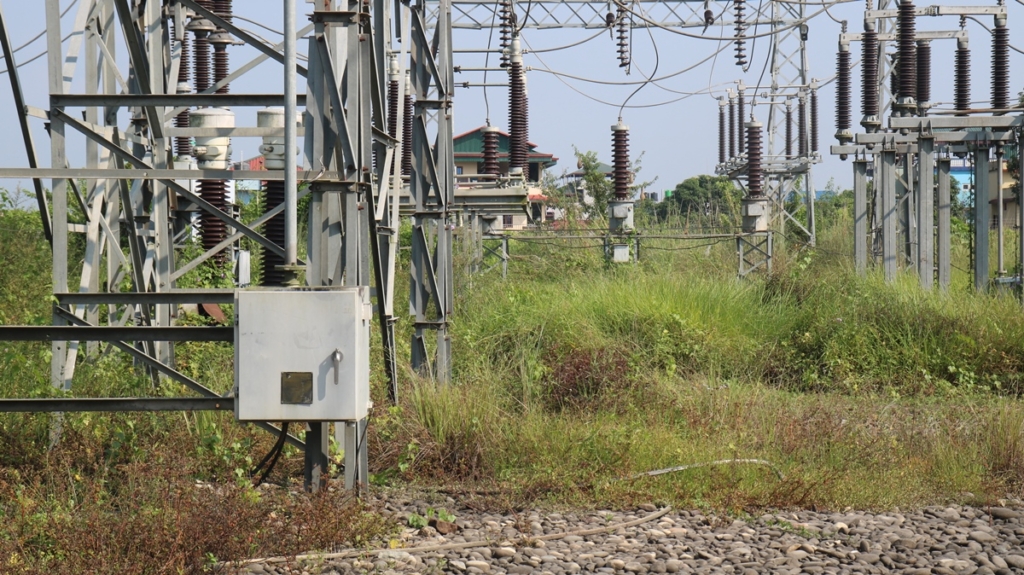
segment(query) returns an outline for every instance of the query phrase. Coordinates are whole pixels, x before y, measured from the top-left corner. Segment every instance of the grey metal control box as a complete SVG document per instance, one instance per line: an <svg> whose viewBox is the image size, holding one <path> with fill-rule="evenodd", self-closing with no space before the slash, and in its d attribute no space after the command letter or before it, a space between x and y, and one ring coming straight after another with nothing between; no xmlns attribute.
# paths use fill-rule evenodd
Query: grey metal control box
<svg viewBox="0 0 1024 575"><path fill-rule="evenodd" d="M369 361L371 309L368 287L357 288L285 289L237 290L235 300L235 370L236 418L242 421L330 421L359 420L366 417L369 407Z"/></svg>

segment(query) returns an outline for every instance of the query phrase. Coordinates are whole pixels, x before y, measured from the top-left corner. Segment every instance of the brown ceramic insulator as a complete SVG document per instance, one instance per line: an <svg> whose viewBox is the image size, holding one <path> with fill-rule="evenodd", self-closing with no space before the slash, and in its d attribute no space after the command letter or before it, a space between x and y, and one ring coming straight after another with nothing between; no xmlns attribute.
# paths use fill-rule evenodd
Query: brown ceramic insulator
<svg viewBox="0 0 1024 575"><path fill-rule="evenodd" d="M738 137L737 142L738 148L741 152L746 149L745 138L745 131L744 126L746 114L745 113L745 98L743 92L740 91L737 98L737 108L738 114L737 133Z"/></svg>
<svg viewBox="0 0 1024 575"><path fill-rule="evenodd" d="M719 106L718 131L718 163L721 164L726 161L726 142L727 138L726 131L726 117L725 106Z"/></svg>
<svg viewBox="0 0 1024 575"><path fill-rule="evenodd" d="M930 102L931 98L931 47L930 42L924 41L920 41L917 47L917 82L916 101L923 115L924 109L924 105Z"/></svg>
<svg viewBox="0 0 1024 575"><path fill-rule="evenodd" d="M878 70L879 44L876 30L863 32L862 47L862 114L867 117L872 116L877 117L879 113Z"/></svg>
<svg viewBox="0 0 1024 575"><path fill-rule="evenodd" d="M847 50L838 51L837 59L836 102L836 123L837 131L843 131L850 130L851 126L851 79L850 52Z"/></svg>
<svg viewBox="0 0 1024 575"><path fill-rule="evenodd" d="M510 138L510 168L522 168L525 172L528 166L526 135L527 122L525 106L525 86L523 80L522 63L513 61L510 65L509 118Z"/></svg>
<svg viewBox="0 0 1024 575"><path fill-rule="evenodd" d="M627 129L613 129L613 164L614 194L616 200L627 200L630 195L629 134Z"/></svg>
<svg viewBox="0 0 1024 575"><path fill-rule="evenodd" d="M262 270L262 285L269 286L282 286L285 279L285 272L279 267L284 265L284 259L280 256L264 249L261 266ZM285 198L284 181L268 181L264 189L265 196L264 201L264 215L276 207L284 203ZM284 213L275 216L264 224L264 236L272 242L280 246L284 246L285 240L285 224Z"/></svg>
<svg viewBox="0 0 1024 575"><path fill-rule="evenodd" d="M196 37L195 42L195 89L197 93L203 92L211 86L210 67L210 45L207 38L201 37Z"/></svg>
<svg viewBox="0 0 1024 575"><path fill-rule="evenodd" d="M211 86L210 51L211 46L208 40L208 36L203 36L197 35L195 39L195 91L199 93L203 92ZM212 0L198 0L198 3L201 7L213 10Z"/></svg>
<svg viewBox="0 0 1024 575"><path fill-rule="evenodd" d="M898 11L898 42L899 54L898 67L899 71L898 92L898 98L915 98L917 90L917 66L916 17L914 3L910 0L901 0Z"/></svg>
<svg viewBox="0 0 1024 575"><path fill-rule="evenodd" d="M736 64L744 68L747 64L745 44L745 35L746 25L744 11L745 13L745 0L734 0L735 26L735 50Z"/></svg>
<svg viewBox="0 0 1024 575"><path fill-rule="evenodd" d="M499 5L499 46L501 50L500 67L507 68L510 61L510 57L507 51L511 45L512 31L511 8L509 0L502 0Z"/></svg>
<svg viewBox="0 0 1024 575"><path fill-rule="evenodd" d="M190 78L191 58L191 44L189 34L185 31L180 46L179 67L177 81L180 84L187 84ZM187 136L174 137L174 143L175 155L179 157L186 157L191 155L191 139ZM190 127L189 110L186 108L175 117L175 127L182 128ZM173 25L174 19L171 19Z"/></svg>
<svg viewBox="0 0 1024 575"><path fill-rule="evenodd" d="M760 125L746 126L747 136L747 182L748 192L750 196L761 196L763 192L762 144L762 137Z"/></svg>
<svg viewBox="0 0 1024 575"><path fill-rule="evenodd" d="M399 99L399 84L398 80L390 80L388 84L387 103L388 107L387 130L389 136L393 137L397 137L398 105Z"/></svg>
<svg viewBox="0 0 1024 575"><path fill-rule="evenodd" d="M388 110L387 125L387 134L393 138L397 138L397 127L399 104L399 84L398 80L390 80L388 84L387 103ZM394 174L394 165L393 163L391 173ZM409 122L410 118L406 117L405 122Z"/></svg>
<svg viewBox="0 0 1024 575"><path fill-rule="evenodd" d="M630 26L625 9L620 4L617 9L617 47L618 51L619 67L628 67L630 63L629 38Z"/></svg>
<svg viewBox="0 0 1024 575"><path fill-rule="evenodd" d="M957 47L955 59L955 76L954 80L955 90L955 110L965 112L959 115L967 115L966 111L970 109L971 104L970 49L966 47Z"/></svg>
<svg viewBox="0 0 1024 575"><path fill-rule="evenodd" d="M785 112L785 154L787 158L793 158L793 149L792 145L793 137L793 128L792 107L791 105L787 100Z"/></svg>
<svg viewBox="0 0 1024 575"><path fill-rule="evenodd" d="M204 211L201 216L201 237L204 250L212 249L227 238L227 226L225 222ZM221 180L199 180L199 195L206 201L223 212L227 213L226 183ZM218 264L224 264L227 260L227 254L224 250L213 257Z"/></svg>
<svg viewBox="0 0 1024 575"><path fill-rule="evenodd" d="M483 158L482 173L487 174L498 174L500 169L498 160L499 138L499 133L496 131L485 131L483 134Z"/></svg>
<svg viewBox="0 0 1024 575"><path fill-rule="evenodd" d="M1008 28L1004 25L997 24L993 30L992 37L991 89L991 108L996 109L1006 109L1010 107L1009 72L1009 57Z"/></svg>
<svg viewBox="0 0 1024 575"><path fill-rule="evenodd" d="M797 120L798 128L797 132L798 144L798 154L802 159L808 155L807 107L806 98L802 97L798 99Z"/></svg>
<svg viewBox="0 0 1024 575"><path fill-rule="evenodd" d="M213 80L215 84L228 76L230 72L229 57L225 46L218 46L213 55L214 75ZM218 94L225 94L229 93L230 84L226 83L215 91Z"/></svg>
<svg viewBox="0 0 1024 575"><path fill-rule="evenodd" d="M819 123L818 120L818 99L816 90L812 90L810 94L810 150L812 154L818 152Z"/></svg>
<svg viewBox="0 0 1024 575"><path fill-rule="evenodd" d="M213 62L214 73L213 80L215 84L219 82L230 74L230 70L229 57L226 44L219 44L214 47ZM232 0L212 0L212 10L229 24L233 22L233 13ZM226 84L215 91L219 94L228 94L230 89L230 84Z"/></svg>
<svg viewBox="0 0 1024 575"><path fill-rule="evenodd" d="M736 135L737 129L735 107L735 102L733 98L730 98L728 104L728 121L729 125L728 144L728 158L736 158Z"/></svg>
<svg viewBox="0 0 1024 575"><path fill-rule="evenodd" d="M233 24L233 0L211 0L212 8L213 12L230 24Z"/></svg>
<svg viewBox="0 0 1024 575"><path fill-rule="evenodd" d="M402 176L409 176L411 173L412 159L412 139L415 107L414 109L414 100L412 95L404 95L405 119L403 126L402 143Z"/></svg>

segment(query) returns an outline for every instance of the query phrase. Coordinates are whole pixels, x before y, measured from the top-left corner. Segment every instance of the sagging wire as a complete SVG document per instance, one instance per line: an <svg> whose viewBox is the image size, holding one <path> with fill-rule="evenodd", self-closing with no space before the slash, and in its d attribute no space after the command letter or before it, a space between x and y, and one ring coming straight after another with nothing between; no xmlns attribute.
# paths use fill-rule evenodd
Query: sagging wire
<svg viewBox="0 0 1024 575"><path fill-rule="evenodd" d="M760 86L767 68L769 61L777 48L775 35L772 39L771 45L766 55L765 61L756 86ZM751 101L751 118L753 118L754 110L757 104L757 88L755 88ZM743 120L742 117L740 120L742 125Z"/></svg>
<svg viewBox="0 0 1024 575"><path fill-rule="evenodd" d="M13 49L12 48L12 53L16 53L30 45L42 37L47 33L45 29L21 45ZM77 4L78 0L74 0L60 13L60 17L63 17ZM62 42L68 39L70 35L61 40Z"/></svg>
<svg viewBox="0 0 1024 575"><path fill-rule="evenodd" d="M750 60L752 62L755 54L758 36L757 35L757 30L762 16L763 4L763 0L759 0L758 8L755 14L754 35L751 43ZM746 67L741 70L745 73L749 71L750 64L748 63ZM760 80L758 84L760 86Z"/></svg>
<svg viewBox="0 0 1024 575"><path fill-rule="evenodd" d="M491 24L489 28L487 50L485 57L483 80L483 95L485 106L485 115L486 125L490 127L490 116L489 101L487 93L487 77L493 36L494 26L501 0L496 0L492 14Z"/></svg>
<svg viewBox="0 0 1024 575"><path fill-rule="evenodd" d="M824 8L800 19L796 20L784 27L759 34L751 36L745 36L746 39L774 35L801 26L815 17L821 14L828 8L839 4L855 2L860 0L834 0L833 2L825 3L806 3L809 5L817 5L824 6ZM639 14L627 7L626 9L632 12L643 21L650 26L656 27L671 33L687 37L704 40L723 40L731 42L736 39L733 37L710 37L691 33L665 26L645 16Z"/></svg>
<svg viewBox="0 0 1024 575"><path fill-rule="evenodd" d="M618 114L621 120L622 112L628 103L634 96L651 82L658 69L660 62L660 56L656 41L651 31L650 27L646 27L654 52L655 60L655 64L651 74L646 81L635 89L623 102L622 106L620 106ZM642 13L643 10L638 3L638 7ZM631 14L634 11L630 10Z"/></svg>
<svg viewBox="0 0 1024 575"><path fill-rule="evenodd" d="M528 22L528 20L532 6L532 0L529 0L525 14L522 22L519 27L516 31L516 34L519 35ZM514 11L514 5L513 8Z"/></svg>
<svg viewBox="0 0 1024 575"><path fill-rule="evenodd" d="M557 73L551 70L539 55L534 55L544 67L542 68L531 68L532 70L548 72L554 74L556 78L571 90L588 99L604 105L615 107L623 107L619 104L602 100L586 93L577 88L566 81ZM681 101L693 96L705 93L703 90L697 92L687 93L678 98L656 103L637 105L626 105L625 108L634 109L657 107L674 103ZM710 60L717 54L726 48L722 47L716 52L709 55L700 61L683 70L679 71L677 75L691 70L700 66ZM523 41L529 48L529 44L525 37L521 37Z"/></svg>

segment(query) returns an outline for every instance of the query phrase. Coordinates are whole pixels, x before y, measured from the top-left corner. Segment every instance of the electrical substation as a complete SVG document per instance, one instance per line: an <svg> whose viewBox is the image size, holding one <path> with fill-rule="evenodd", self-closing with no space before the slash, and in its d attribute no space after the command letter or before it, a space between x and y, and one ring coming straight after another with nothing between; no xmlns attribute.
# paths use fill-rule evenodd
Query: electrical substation
<svg viewBox="0 0 1024 575"><path fill-rule="evenodd" d="M470 247L476 272L489 251L506 267L515 233L497 228L496 218L527 215L530 191L542 179L529 138L531 120L523 31L538 35L579 28L612 36L617 56L607 66L630 70L634 29L717 41L731 46L740 78L706 109L717 117L717 163L705 169L734 180L743 190L741 227L657 237L677 242L724 240L736 243L738 277L771 270L775 238L788 227L812 247L816 241L813 168L821 162L819 91L835 90L836 144L829 150L853 165L855 260L859 272L876 263L890 281L903 269L917 272L923 287L950 285L950 158L967 158L975 171L973 267L977 290L1012 281L1004 251L1003 184L997 181L997 277L990 276L989 166L1020 142L1024 118L1010 95L1008 10L1001 0L988 5L916 7L912 1L866 0L862 32L841 31L834 75L821 79L811 73L807 47L814 23L833 4L801 1L689 0L656 1L452 0L285 0L261 25L282 28L283 42L271 43L238 23L231 0L77 0L70 18L57 0L47 0L21 9L45 11L49 101L26 102L7 23L0 12L0 37L29 167L0 166L0 178L32 180L44 234L52 244L53 325L0 327L0 339L52 341L51 384L68 395L57 399L0 399L0 411L109 411L224 410L277 436L305 450L306 486L317 490L326 471L330 424L345 453L345 485L351 489L367 481L366 426L370 403L371 336L378 337L390 402L400 394L396 326L404 312L395 283L409 281L410 367L443 385L451 379L453 348L448 328L455 301L453 250L458 240ZM607 231L581 236L544 229L537 239L596 239L611 265L639 260L646 235L636 224L628 97L616 113L591 120L611 127L605 144L612 159ZM80 355L97 353L96 342L107 342L151 373L154 387L169 379L194 392L188 397L74 399L73 384ZM506 132L486 118L474 175L456 172L455 89L485 87L489 71L508 92ZM229 341L235 348L235 388L224 396L175 368L175 341ZM991 94L988 106L973 106L967 17L991 20ZM956 45L954 111L932 109L931 45L945 40ZM209 262L236 270L234 289L179 289L182 276ZM178 326L181 306L213 307L233 305L233 326ZM255 221L243 222L232 198L243 181L259 182L264 211ZM259 93L231 91L232 84L268 60L279 70ZM258 286L246 286L248 254L238 246L243 237L262 247ZM259 168L232 165L240 138L259 139ZM399 230L404 219L412 222L409 276L399 278ZM497 31L496 47L459 46L460 29ZM743 80L759 71L746 49L759 38L772 44L756 84ZM860 64L862 131L852 128L852 72ZM45 123L49 139L49 168L40 158L32 123ZM466 53L494 55L495 68L458 65ZM950 22L945 31L917 31L916 22L934 18ZM298 202L308 202L308 236L299 239ZM701 38L710 24L731 26L730 36ZM179 247L196 236L202 253L186 258ZM258 54L247 62L231 58L243 45ZM457 82L456 75L482 73L485 83ZM84 224L69 221L72 205L86 216ZM288 432L289 424L306 426L303 440ZM79 260L69 248L80 237L85 247ZM673 55L683 66L692 58Z"/></svg>

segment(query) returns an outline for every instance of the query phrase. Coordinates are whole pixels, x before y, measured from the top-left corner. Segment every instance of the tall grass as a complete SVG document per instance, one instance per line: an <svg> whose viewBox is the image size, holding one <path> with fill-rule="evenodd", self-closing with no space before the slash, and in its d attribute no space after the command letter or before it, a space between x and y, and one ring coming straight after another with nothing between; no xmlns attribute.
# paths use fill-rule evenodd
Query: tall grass
<svg viewBox="0 0 1024 575"><path fill-rule="evenodd" d="M398 476L408 480L497 482L522 503L540 498L558 504L616 505L651 499L726 507L807 505L886 507L975 497L982 501L1020 493L1024 438L1018 398L1024 383L1024 316L1012 296L921 290L909 274L887 284L875 271L858 278L849 262L849 235L841 230L823 233L816 249L790 242L769 276L736 280L731 244L722 243L672 251L648 251L638 265L606 266L597 249L583 243L514 245L511 276L479 275L460 289L451 337L456 350L454 384L445 388L420 380L400 408L401 430L389 440L417 445ZM703 468L657 478L622 480L629 475L660 467L730 458L762 458L778 464L786 478L780 481L764 468L733 466ZM377 440L377 471L395 469L398 457Z"/></svg>

